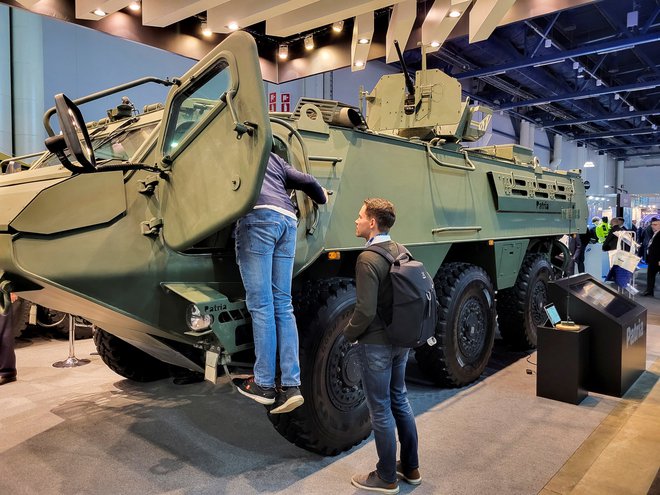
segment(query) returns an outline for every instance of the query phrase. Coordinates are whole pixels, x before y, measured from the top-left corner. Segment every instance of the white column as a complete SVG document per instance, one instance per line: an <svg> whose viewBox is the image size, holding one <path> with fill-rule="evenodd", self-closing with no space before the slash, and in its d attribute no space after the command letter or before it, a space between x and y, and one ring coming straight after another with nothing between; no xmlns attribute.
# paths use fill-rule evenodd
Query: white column
<svg viewBox="0 0 660 495"><path fill-rule="evenodd" d="M14 151L16 155L30 153L44 149L45 132L42 122L44 112L43 55L43 42L42 21L40 16L17 8L11 11L12 68L14 123Z"/></svg>
<svg viewBox="0 0 660 495"><path fill-rule="evenodd" d="M11 68L9 20L9 7L0 4L0 152L11 155L13 154L12 125L11 74Z"/></svg>
<svg viewBox="0 0 660 495"><path fill-rule="evenodd" d="M522 120L520 125L520 129L519 144L525 147L529 147L529 142L530 124L528 121Z"/></svg>
<svg viewBox="0 0 660 495"><path fill-rule="evenodd" d="M528 144L526 146L533 150L535 149L535 138L536 128L533 124L529 123L529 125Z"/></svg>
<svg viewBox="0 0 660 495"><path fill-rule="evenodd" d="M616 181L614 185L619 188L627 189L625 185L624 168L625 160L617 160L616 165Z"/></svg>
<svg viewBox="0 0 660 495"><path fill-rule="evenodd" d="M598 179L598 190L599 194L608 194L614 192L610 189L605 189L604 186L605 184L612 185L607 182L609 164L608 163L608 158L606 154L600 155L597 154L594 160L596 164Z"/></svg>

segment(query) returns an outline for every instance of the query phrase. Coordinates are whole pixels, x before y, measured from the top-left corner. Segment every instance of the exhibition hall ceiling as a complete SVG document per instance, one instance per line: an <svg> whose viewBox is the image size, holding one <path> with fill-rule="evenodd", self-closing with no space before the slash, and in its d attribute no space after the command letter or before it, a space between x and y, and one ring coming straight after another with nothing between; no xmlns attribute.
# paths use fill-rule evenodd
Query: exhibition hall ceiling
<svg viewBox="0 0 660 495"><path fill-rule="evenodd" d="M406 50L404 56L411 75L422 66L420 44L426 47L428 68L437 68L461 80L466 95L514 118L527 120L553 134L557 133L619 158L660 156L659 138L660 112L660 0L256 0L144 0L137 2L126 0L0 0L0 2L159 47L198 59L234 29L249 31L255 38L266 67L265 78L278 83L345 66L360 71L374 58L398 65L392 40L397 39Z"/></svg>

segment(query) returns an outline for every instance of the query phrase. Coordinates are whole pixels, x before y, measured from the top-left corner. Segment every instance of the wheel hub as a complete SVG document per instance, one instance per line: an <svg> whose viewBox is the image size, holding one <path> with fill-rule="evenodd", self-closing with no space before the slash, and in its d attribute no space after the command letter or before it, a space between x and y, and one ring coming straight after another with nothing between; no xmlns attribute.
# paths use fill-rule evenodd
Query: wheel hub
<svg viewBox="0 0 660 495"><path fill-rule="evenodd" d="M477 299L472 298L462 307L458 321L458 346L461 353L468 362L474 362L479 358L484 346L487 330L486 318L485 317L486 311Z"/></svg>
<svg viewBox="0 0 660 495"><path fill-rule="evenodd" d="M545 320L544 309L547 299L547 289L545 284L541 280L537 280L533 287L531 296L532 298L532 303L530 304L533 322L537 325L543 324Z"/></svg>
<svg viewBox="0 0 660 495"><path fill-rule="evenodd" d="M361 385L361 375L357 352L357 348L353 346L341 335L335 342L331 350L328 360L328 371L326 374L328 382L328 391L329 399L336 408L342 411L348 411L356 409L364 400L364 395Z"/></svg>

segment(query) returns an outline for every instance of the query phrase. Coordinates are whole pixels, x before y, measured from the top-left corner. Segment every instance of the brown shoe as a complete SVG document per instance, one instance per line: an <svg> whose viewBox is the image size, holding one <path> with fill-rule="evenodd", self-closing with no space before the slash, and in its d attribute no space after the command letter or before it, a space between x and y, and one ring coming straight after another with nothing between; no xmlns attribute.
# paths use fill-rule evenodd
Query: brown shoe
<svg viewBox="0 0 660 495"><path fill-rule="evenodd" d="M391 483L387 483L379 477L376 471L373 471L365 475L354 475L351 480L352 485L365 490L394 495L399 493L399 488L398 481Z"/></svg>
<svg viewBox="0 0 660 495"><path fill-rule="evenodd" d="M396 464L397 475L402 479L408 483L412 485L417 485L421 484L422 480L420 472L418 468L412 469L404 469L400 461L399 460Z"/></svg>
<svg viewBox="0 0 660 495"><path fill-rule="evenodd" d="M14 375L10 375L0 376L0 385L2 385L13 382L17 380L16 375L15 373Z"/></svg>

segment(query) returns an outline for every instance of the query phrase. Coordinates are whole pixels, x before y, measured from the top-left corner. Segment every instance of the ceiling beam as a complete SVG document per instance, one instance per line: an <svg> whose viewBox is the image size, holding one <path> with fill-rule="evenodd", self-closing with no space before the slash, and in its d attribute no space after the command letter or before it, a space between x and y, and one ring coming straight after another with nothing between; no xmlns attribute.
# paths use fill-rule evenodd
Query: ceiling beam
<svg viewBox="0 0 660 495"><path fill-rule="evenodd" d="M402 2L403 0L327 0L300 8L290 12L266 20L266 35L270 36L285 37L317 28L338 21L343 20Z"/></svg>
<svg viewBox="0 0 660 495"><path fill-rule="evenodd" d="M210 30L217 33L228 33L232 31L229 27L230 23L235 22L239 29L247 27L273 17L279 16L314 3L320 0L259 0L259 2L242 0L231 0L219 6L207 10L207 24Z"/></svg>
<svg viewBox="0 0 660 495"><path fill-rule="evenodd" d="M644 152L629 154L624 155L625 158L633 157L650 156L656 156L660 155L660 151L655 151L657 152Z"/></svg>
<svg viewBox="0 0 660 495"><path fill-rule="evenodd" d="M398 60L398 56L394 44L395 39L398 42L403 52L405 48L415 21L417 14L417 0L406 0L398 4L394 5L386 36L386 63L391 63Z"/></svg>
<svg viewBox="0 0 660 495"><path fill-rule="evenodd" d="M422 44L426 46L427 53L431 53L437 51L446 40L457 24L465 11L473 1L471 0L436 0L427 14L422 26ZM448 16L450 9L461 14L454 17Z"/></svg>
<svg viewBox="0 0 660 495"><path fill-rule="evenodd" d="M150 26L165 27L197 14L218 6L229 0L142 0L142 19L143 25Z"/></svg>
<svg viewBox="0 0 660 495"><path fill-rule="evenodd" d="M602 121L609 121L626 119L630 118L651 116L660 114L660 109L656 109L658 110L629 112L622 114L594 115L589 117L578 119L559 121L545 121L540 124L542 128L550 128L559 126L572 125Z"/></svg>
<svg viewBox="0 0 660 495"><path fill-rule="evenodd" d="M513 5L516 0L476 0L469 15L469 42L474 43L486 40L492 33Z"/></svg>
<svg viewBox="0 0 660 495"><path fill-rule="evenodd" d="M638 91L649 89L653 89L660 86L660 81L655 82L639 82L631 84L613 87L605 87L600 89L555 95L545 98L540 98L523 101L514 102L502 105L498 109L505 110L527 106L537 106L550 103L571 100L579 100L608 94Z"/></svg>
<svg viewBox="0 0 660 495"><path fill-rule="evenodd" d="M104 17L93 13L96 9L100 9L108 15L116 12L128 6L131 2L131 0L75 0L75 12L76 18L97 21Z"/></svg>
<svg viewBox="0 0 660 495"><path fill-rule="evenodd" d="M613 145L601 146L596 149L599 151L607 151L617 149L636 148L651 147L660 146L660 144L654 143L643 143L629 144Z"/></svg>
<svg viewBox="0 0 660 495"><path fill-rule="evenodd" d="M613 131L609 131L597 133L593 133L576 135L572 138L577 141L581 141L597 139L604 139L613 137L624 136L640 135L649 134L659 134L660 130L655 130L650 127L646 128L638 129L626 129Z"/></svg>
<svg viewBox="0 0 660 495"><path fill-rule="evenodd" d="M353 29L351 48L351 71L353 72L365 69L374 32L374 12L369 12L355 17ZM367 41L361 43L360 40Z"/></svg>
<svg viewBox="0 0 660 495"><path fill-rule="evenodd" d="M611 42L600 43L569 50L560 51L555 54L531 59L529 58L522 58L510 63L459 73L453 76L459 79L462 79L492 75L499 75L510 71L528 67L546 65L563 61L568 58L582 56L607 51L611 52L629 49L643 44L656 42L660 41L660 33L653 33Z"/></svg>

